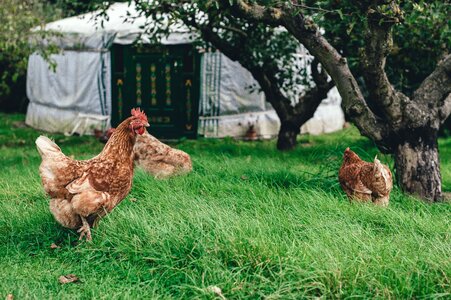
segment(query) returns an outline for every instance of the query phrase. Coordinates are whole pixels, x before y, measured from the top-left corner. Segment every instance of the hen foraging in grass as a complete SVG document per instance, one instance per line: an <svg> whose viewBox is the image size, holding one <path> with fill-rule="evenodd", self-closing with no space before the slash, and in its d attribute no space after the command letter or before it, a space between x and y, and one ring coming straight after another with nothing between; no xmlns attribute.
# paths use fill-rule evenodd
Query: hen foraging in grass
<svg viewBox="0 0 451 300"><path fill-rule="evenodd" d="M182 175L192 171L192 162L190 156L183 151L171 147L159 141L159 140L148 133L146 133L138 137L134 149L136 164L144 169L148 173L154 176L155 178L160 179L166 178L177 175Z"/></svg>
<svg viewBox="0 0 451 300"><path fill-rule="evenodd" d="M133 148L136 141L136 136L146 133L145 127L149 126L146 115L138 109L132 109L132 116L123 121L113 133L100 154L90 160L78 161L67 157L55 143L45 136L40 136L36 141L37 148L42 158L42 162L39 169L40 174L45 191L51 197L50 209L56 220L65 227L72 229L79 229L81 239L85 236L87 240L91 240L90 228L97 224L98 220L108 213L124 199L131 189L133 174Z"/></svg>
<svg viewBox="0 0 451 300"><path fill-rule="evenodd" d="M389 168L381 163L376 157L373 163L366 162L360 159L359 156L348 148L347 148L344 153L342 166L339 171L339 181L342 188L351 200L362 202L367 202L371 201L377 205L388 206L390 193L393 187L392 176Z"/></svg>
<svg viewBox="0 0 451 300"><path fill-rule="evenodd" d="M149 174L153 176L157 179L165 179L174 176L187 174L192 171L192 162L190 156L185 152L171 147L163 143L147 132L137 137L134 148L135 158L135 164L145 170ZM111 132L115 131L111 128Z"/></svg>

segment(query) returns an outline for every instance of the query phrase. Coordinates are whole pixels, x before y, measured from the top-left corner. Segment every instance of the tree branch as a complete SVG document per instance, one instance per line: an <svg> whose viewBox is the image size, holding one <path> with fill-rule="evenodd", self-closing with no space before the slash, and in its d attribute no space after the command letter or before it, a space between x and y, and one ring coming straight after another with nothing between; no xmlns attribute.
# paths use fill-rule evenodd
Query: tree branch
<svg viewBox="0 0 451 300"><path fill-rule="evenodd" d="M311 54L318 59L334 81L342 97L342 106L345 112L355 123L363 135L369 137L385 149L390 148L390 145L383 144L385 137L390 133L388 125L376 116L370 109L366 103L358 85L347 64L346 59L341 56L336 49L332 47L319 31L315 23L311 20L306 18L300 13L293 14L292 7L270 8L248 3L243 0L239 0L238 3L232 6L233 12L246 19L257 22L264 22L272 26L277 26L282 25L302 44L306 47ZM222 0L223 5L229 5L227 0Z"/></svg>
<svg viewBox="0 0 451 300"><path fill-rule="evenodd" d="M389 129L386 123L379 119L370 109L366 103L358 85L347 64L346 59L341 56L328 42L321 34L313 22L304 18L301 14L290 16L287 13L283 19L284 25L310 52L314 56L320 60L322 65L327 71L334 81L342 97L342 106L347 116L352 119L363 135L367 136L384 148L389 148L389 145L384 145L385 136L389 133Z"/></svg>
<svg viewBox="0 0 451 300"><path fill-rule="evenodd" d="M237 0L235 4L230 7L238 13L249 16L254 20L258 20L263 21L267 24L272 25L279 25L283 12L280 8L277 8L255 4L250 4L243 0ZM230 6L230 0L221 0L222 4L226 6Z"/></svg>
<svg viewBox="0 0 451 300"><path fill-rule="evenodd" d="M314 114L318 107L321 103L323 99L326 99L329 91L335 84L331 81L327 82L327 74L323 71L319 72L318 69L319 62L315 57L311 64L312 78L315 83L315 87L310 89L300 98L298 103L296 104L294 108L298 115L300 120L298 122L302 124L309 120Z"/></svg>
<svg viewBox="0 0 451 300"><path fill-rule="evenodd" d="M383 113L383 117L389 122L393 129L399 129L402 123L403 116L403 112L401 100L408 101L408 98L396 92L386 76L385 69L386 57L390 52L392 45L391 28L394 23L390 22L384 22L385 16L370 8L367 13L368 25L367 31L365 37L365 48L363 54L363 58L362 71L369 94L369 100Z"/></svg>
<svg viewBox="0 0 451 300"><path fill-rule="evenodd" d="M328 77L327 72L326 73L323 69L320 73L318 70L319 60L316 58L314 58L311 65L312 76L314 83L315 81L316 86L322 89L327 89L327 92L336 85L333 81L334 80L328 81Z"/></svg>
<svg viewBox="0 0 451 300"><path fill-rule="evenodd" d="M317 108L323 99L327 98L327 93L334 85L333 81L327 82L327 74L323 71L318 73L318 60L315 59L312 68L312 75L316 86L308 90L298 101L293 108L290 100L282 93L281 88L278 84L278 74L282 72L276 62L266 62L262 66L249 62L244 55L243 48L246 48L247 39L241 39L241 43L237 46L222 38L218 33L213 31L213 28L222 28L226 29L223 24L217 23L205 25L196 24L194 17L182 19L186 24L195 28L201 32L203 39L209 42L231 59L240 62L245 68L249 70L264 92L267 100L273 107L276 111L282 123L289 122L291 126L299 128L303 124L312 117ZM264 7L260 7L257 15L266 16L260 11ZM242 37L246 36L243 33L238 33ZM210 21L217 19L213 16ZM246 35L250 34L245 32Z"/></svg>
<svg viewBox="0 0 451 300"><path fill-rule="evenodd" d="M433 109L440 123L441 124L447 119L451 112L451 95L450 97L451 89L451 54L449 54L438 64L436 68L422 83L412 96L413 102L417 103L425 107L426 111ZM427 104L434 103L435 107L433 108L429 105Z"/></svg>

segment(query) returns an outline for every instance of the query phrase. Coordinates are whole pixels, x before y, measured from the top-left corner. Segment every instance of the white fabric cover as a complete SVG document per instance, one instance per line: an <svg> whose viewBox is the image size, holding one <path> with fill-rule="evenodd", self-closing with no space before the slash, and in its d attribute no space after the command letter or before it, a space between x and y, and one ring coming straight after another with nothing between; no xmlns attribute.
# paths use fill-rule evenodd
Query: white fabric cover
<svg viewBox="0 0 451 300"><path fill-rule="evenodd" d="M269 138L277 136L280 126L280 122L276 113L265 99L264 93L258 91L259 86L251 74L237 62L233 61L217 51L210 53L204 53L201 62L201 86L199 134L209 137L216 137L220 138L227 137L242 138L252 124L259 138ZM341 108L341 98L336 88L333 88L319 106L313 117L301 127L301 133L319 134L332 132L342 129L345 121L343 112ZM255 86L258 88L250 90L249 86Z"/></svg>
<svg viewBox="0 0 451 300"><path fill-rule="evenodd" d="M110 115L111 111L110 54L101 52L79 52L66 50L62 53L51 57L57 64L55 72L51 69L46 61L37 54L32 54L29 58L27 73L27 96L30 101L27 112L26 123L32 127L50 132L64 132L71 131L78 121L78 113L105 115ZM88 132L94 129L102 129L106 126L105 122L93 121L80 128L80 132Z"/></svg>
<svg viewBox="0 0 451 300"><path fill-rule="evenodd" d="M256 112L267 110L267 107L264 94L257 91L252 91L250 88L251 85L259 86L249 71L242 67L240 63L231 60L221 53L220 85L220 114L223 115L239 114L243 113Z"/></svg>
<svg viewBox="0 0 451 300"><path fill-rule="evenodd" d="M345 121L345 117L343 112L341 108L341 97L336 87L335 87L328 92L328 98L323 100L315 112L313 117L308 121L301 127L301 133L307 133L317 135L324 133L329 133L343 129Z"/></svg>

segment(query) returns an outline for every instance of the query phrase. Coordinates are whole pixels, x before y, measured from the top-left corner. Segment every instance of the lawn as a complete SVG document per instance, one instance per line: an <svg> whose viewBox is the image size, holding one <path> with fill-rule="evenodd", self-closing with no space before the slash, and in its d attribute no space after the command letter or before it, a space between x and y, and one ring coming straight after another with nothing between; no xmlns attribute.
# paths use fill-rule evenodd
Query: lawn
<svg viewBox="0 0 451 300"><path fill-rule="evenodd" d="M274 142L238 142L230 139L183 141L176 146L192 155L195 170L187 176L161 181L155 180L141 171L136 172L131 193L93 232L93 243L79 242L76 232L62 228L53 218L48 209L48 199L42 189L38 172L40 158L33 143L39 133L31 129L16 126L22 115L0 115L0 299L11 293L15 298L62 299L128 299L147 298L255 299L346 298L451 298L451 203L428 204L403 194L395 187L388 209L364 204L350 204L338 185L337 176L343 150L349 146L365 159L370 160L377 154L394 169L390 156L381 155L370 141L360 136L354 128L319 137L301 136L300 145L293 153L276 152ZM68 137L52 135L65 153L80 159L95 156L103 146L91 137ZM440 140L443 186L446 192L451 192L451 138ZM62 285L58 281L59 276L72 273L79 277L81 282ZM223 296L213 293L212 287L220 288ZM61 248L51 249L52 242Z"/></svg>

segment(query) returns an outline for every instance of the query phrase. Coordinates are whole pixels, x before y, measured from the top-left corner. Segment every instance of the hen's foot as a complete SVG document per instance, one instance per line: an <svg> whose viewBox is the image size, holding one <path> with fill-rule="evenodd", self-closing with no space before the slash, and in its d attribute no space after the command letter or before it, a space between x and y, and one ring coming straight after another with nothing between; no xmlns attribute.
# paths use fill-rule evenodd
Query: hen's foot
<svg viewBox="0 0 451 300"><path fill-rule="evenodd" d="M92 241L92 239L90 227L88 223L84 217L81 217L83 225L80 228L77 232L81 234L80 235L79 240L82 240L84 236L86 239L86 241Z"/></svg>

